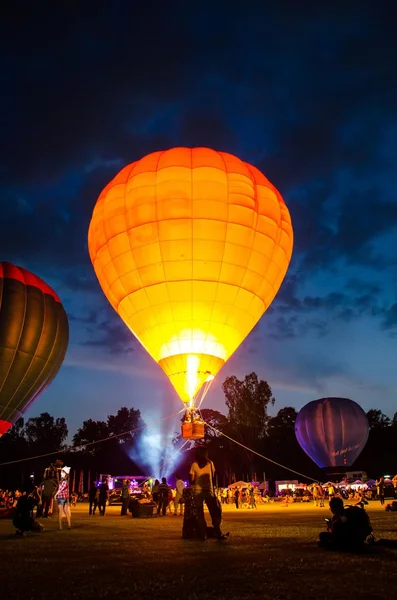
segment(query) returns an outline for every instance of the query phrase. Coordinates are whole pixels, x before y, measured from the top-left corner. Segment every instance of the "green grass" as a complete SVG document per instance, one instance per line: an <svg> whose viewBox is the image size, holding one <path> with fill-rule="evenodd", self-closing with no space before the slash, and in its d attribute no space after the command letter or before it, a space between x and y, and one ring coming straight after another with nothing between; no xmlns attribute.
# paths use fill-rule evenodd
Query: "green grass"
<svg viewBox="0 0 397 600"><path fill-rule="evenodd" d="M41 534L29 534L23 539L15 538L11 521L0 520L0 581L1 597L15 600L76 598L80 599L129 598L136 596L143 600L171 598L191 600L222 599L266 599L313 598L324 600L393 599L397 598L397 551L378 548L368 555L339 554L319 549L315 543L319 533L324 527L324 517L328 515L328 510L305 505L283 508L273 505L262 507L257 511L226 509L223 529L230 532L229 540L221 543L214 540L200 541L185 541L181 539L182 518L170 516L164 518L136 519L118 516L119 507L111 507L105 517L88 517L86 505L80 505L73 513L72 530L57 531L57 523L54 519L43 521L47 530ZM387 513L372 505L369 510L376 536L397 539L397 513Z"/></svg>

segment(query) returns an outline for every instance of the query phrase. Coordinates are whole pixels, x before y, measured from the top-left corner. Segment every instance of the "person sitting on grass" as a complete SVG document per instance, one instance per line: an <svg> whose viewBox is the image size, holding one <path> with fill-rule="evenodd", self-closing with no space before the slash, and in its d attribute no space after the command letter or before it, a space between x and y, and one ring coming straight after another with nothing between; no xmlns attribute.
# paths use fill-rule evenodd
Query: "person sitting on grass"
<svg viewBox="0 0 397 600"><path fill-rule="evenodd" d="M372 529L369 518L365 510L360 506L353 506L345 507L342 498L338 497L332 497L329 504L333 517L327 521L327 531L320 533L318 545L329 549L338 550L348 550L353 551L362 549L365 543L373 542Z"/></svg>

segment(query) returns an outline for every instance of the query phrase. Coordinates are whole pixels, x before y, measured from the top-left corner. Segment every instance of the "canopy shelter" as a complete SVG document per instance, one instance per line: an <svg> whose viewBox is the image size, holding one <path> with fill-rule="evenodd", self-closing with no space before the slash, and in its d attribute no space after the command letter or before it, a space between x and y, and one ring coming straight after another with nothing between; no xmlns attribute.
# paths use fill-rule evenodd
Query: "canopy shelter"
<svg viewBox="0 0 397 600"><path fill-rule="evenodd" d="M231 489L237 487L247 487L252 484L248 483L247 483L243 481L239 481L234 483L228 486L230 490Z"/></svg>

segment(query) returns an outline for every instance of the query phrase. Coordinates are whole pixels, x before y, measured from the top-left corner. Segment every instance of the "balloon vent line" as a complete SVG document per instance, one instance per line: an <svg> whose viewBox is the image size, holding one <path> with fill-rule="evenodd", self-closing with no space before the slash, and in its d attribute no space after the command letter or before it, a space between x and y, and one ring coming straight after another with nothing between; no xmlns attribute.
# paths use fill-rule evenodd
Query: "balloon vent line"
<svg viewBox="0 0 397 600"><path fill-rule="evenodd" d="M317 482L318 480L294 470L263 455L248 447L234 439L229 436L221 431L218 430L208 423L206 421L205 423L207 426L217 433L225 437L241 447L265 460L270 462L278 466L295 474L303 477L312 481Z"/></svg>
<svg viewBox="0 0 397 600"><path fill-rule="evenodd" d="M198 406L198 408L199 410L207 394L208 393L213 381L213 379L207 382L206 383L205 389L203 391L201 399Z"/></svg>
<svg viewBox="0 0 397 600"><path fill-rule="evenodd" d="M153 421L153 422L131 430L118 434L112 435L102 439L90 442L76 446L67 446L56 451L52 452L16 460L0 463L0 467L12 464L15 464L28 461L55 455L58 454L68 452L72 452L91 446L114 439L133 433L144 430L149 428L159 421ZM167 420L180 414L185 410L181 408L181 410L166 417L159 419L160 422Z"/></svg>

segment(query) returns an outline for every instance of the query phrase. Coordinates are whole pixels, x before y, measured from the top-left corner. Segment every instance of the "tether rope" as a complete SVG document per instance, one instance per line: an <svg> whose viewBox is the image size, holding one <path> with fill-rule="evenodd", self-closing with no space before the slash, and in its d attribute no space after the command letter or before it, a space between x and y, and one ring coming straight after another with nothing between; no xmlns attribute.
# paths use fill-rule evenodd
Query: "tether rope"
<svg viewBox="0 0 397 600"><path fill-rule="evenodd" d="M295 474L315 482L318 480L311 477L294 470L272 459L261 454L239 442L221 431L218 430L211 425L205 422L207 426L217 433L221 435L250 452L258 456L263 459L272 463L278 466Z"/></svg>

